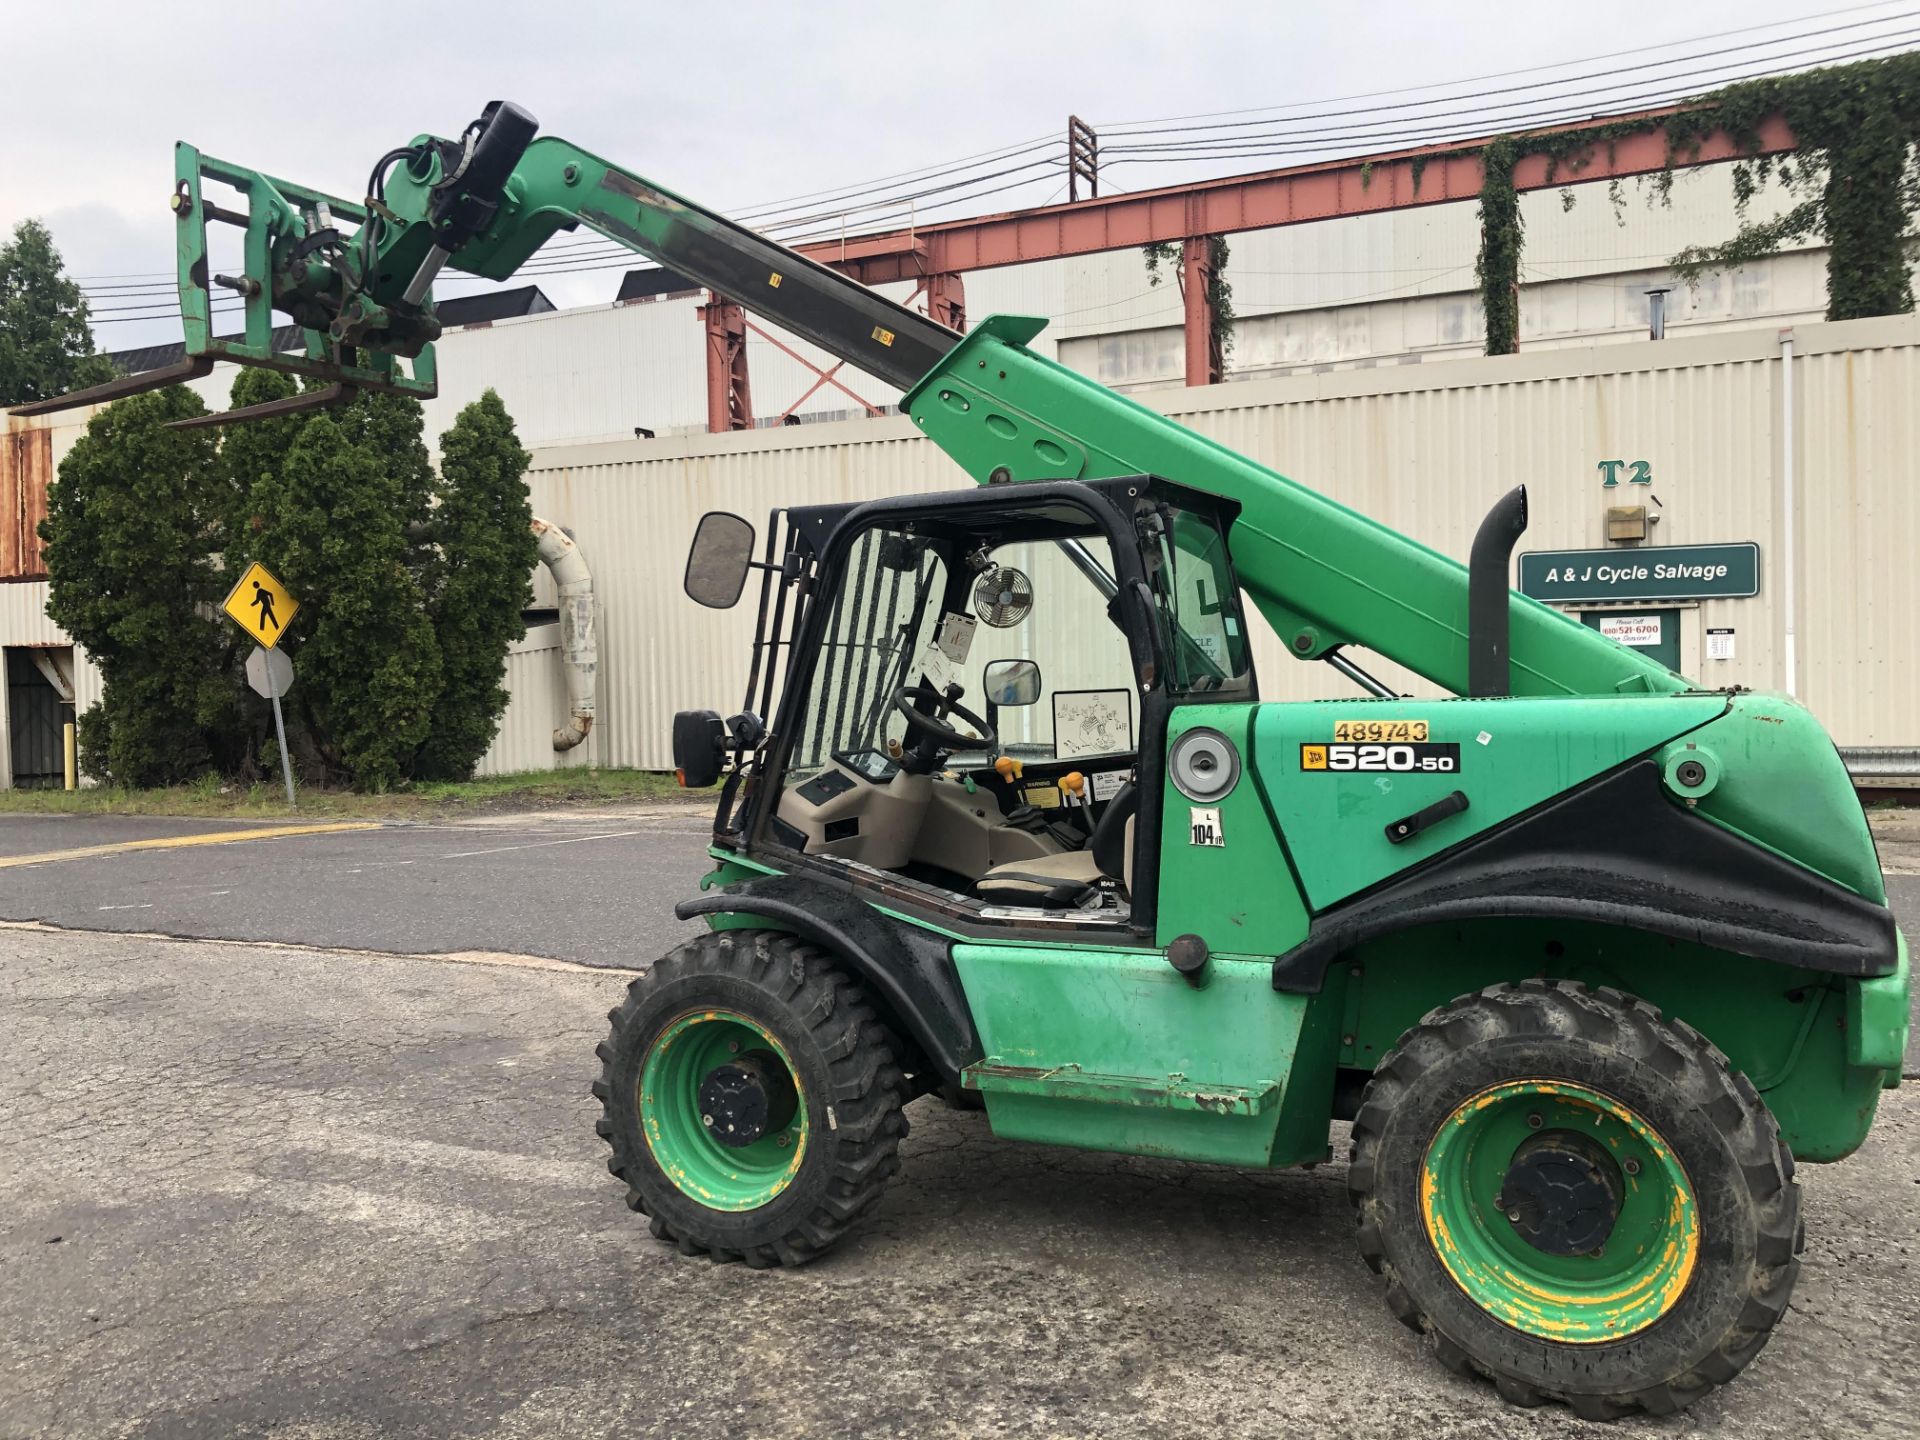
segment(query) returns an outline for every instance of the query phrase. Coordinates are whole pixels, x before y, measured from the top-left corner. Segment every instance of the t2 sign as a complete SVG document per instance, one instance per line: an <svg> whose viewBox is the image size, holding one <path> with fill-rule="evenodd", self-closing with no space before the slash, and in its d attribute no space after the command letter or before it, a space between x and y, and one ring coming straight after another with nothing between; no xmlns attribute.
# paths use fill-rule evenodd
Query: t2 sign
<svg viewBox="0 0 1920 1440"><path fill-rule="evenodd" d="M1628 484L1649 485L1653 483L1650 462L1643 460L1628 461L1624 460L1603 460L1596 463L1603 477L1603 488L1618 487L1620 471L1624 469L1629 471Z"/></svg>

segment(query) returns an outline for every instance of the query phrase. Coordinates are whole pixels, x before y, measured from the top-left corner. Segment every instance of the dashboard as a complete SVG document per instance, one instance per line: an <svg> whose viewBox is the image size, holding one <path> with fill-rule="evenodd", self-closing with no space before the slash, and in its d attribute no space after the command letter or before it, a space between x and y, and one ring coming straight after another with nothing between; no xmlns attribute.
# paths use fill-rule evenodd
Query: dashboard
<svg viewBox="0 0 1920 1440"><path fill-rule="evenodd" d="M833 752L833 760L870 783L880 785L888 784L900 771L901 765L885 752L875 749L864 749L852 751Z"/></svg>

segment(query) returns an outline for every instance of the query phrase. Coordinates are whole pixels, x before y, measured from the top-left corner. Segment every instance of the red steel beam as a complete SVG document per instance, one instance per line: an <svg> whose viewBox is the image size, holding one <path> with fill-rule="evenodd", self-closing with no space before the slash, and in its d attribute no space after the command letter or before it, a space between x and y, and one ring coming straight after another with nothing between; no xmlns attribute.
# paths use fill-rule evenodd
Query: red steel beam
<svg viewBox="0 0 1920 1440"><path fill-rule="evenodd" d="M1187 239L1475 198L1483 179L1478 155L1449 153L1488 143L1469 140L1111 196L1019 212L1011 212L802 246L801 252L870 285ZM1527 156L1515 167L1515 186L1522 191L1625 178L1658 172L1667 164L1667 133L1659 129L1597 142L1590 160L1576 172L1563 162L1551 180L1546 156ZM1687 166L1795 150L1795 137L1777 114L1760 124L1758 149L1743 151L1723 132L1715 132L1676 162ZM1603 118L1563 130L1595 128L1678 113L1678 106ZM1423 170L1418 188L1412 183L1416 166Z"/></svg>
<svg viewBox="0 0 1920 1440"><path fill-rule="evenodd" d="M1182 241L1181 274L1186 384L1191 387L1217 384L1225 377L1223 348L1215 329L1216 309L1212 302L1212 237L1195 235Z"/></svg>
<svg viewBox="0 0 1920 1440"><path fill-rule="evenodd" d="M740 305L711 291L707 303L698 308L698 314L705 328L708 425L709 433L722 433L753 428L753 417L746 340L747 321Z"/></svg>

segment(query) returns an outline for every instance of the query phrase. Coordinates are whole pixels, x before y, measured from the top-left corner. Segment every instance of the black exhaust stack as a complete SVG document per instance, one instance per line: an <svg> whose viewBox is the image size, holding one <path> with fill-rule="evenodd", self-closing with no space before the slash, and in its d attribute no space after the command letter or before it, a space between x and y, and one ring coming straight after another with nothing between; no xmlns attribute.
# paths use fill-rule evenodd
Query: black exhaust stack
<svg viewBox="0 0 1920 1440"><path fill-rule="evenodd" d="M1511 692L1509 563L1512 549L1527 526L1526 487L1518 485L1493 505L1475 534L1469 560L1469 697L1505 697Z"/></svg>

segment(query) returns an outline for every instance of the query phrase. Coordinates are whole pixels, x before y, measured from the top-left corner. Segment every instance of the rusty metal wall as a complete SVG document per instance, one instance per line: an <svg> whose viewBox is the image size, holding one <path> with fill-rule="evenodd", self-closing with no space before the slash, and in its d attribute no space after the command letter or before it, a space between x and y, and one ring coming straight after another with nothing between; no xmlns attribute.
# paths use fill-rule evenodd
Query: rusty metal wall
<svg viewBox="0 0 1920 1440"><path fill-rule="evenodd" d="M9 417L5 433L0 435L0 583L44 576L37 526L46 516L47 488L53 473L53 433L48 429L30 428Z"/></svg>

